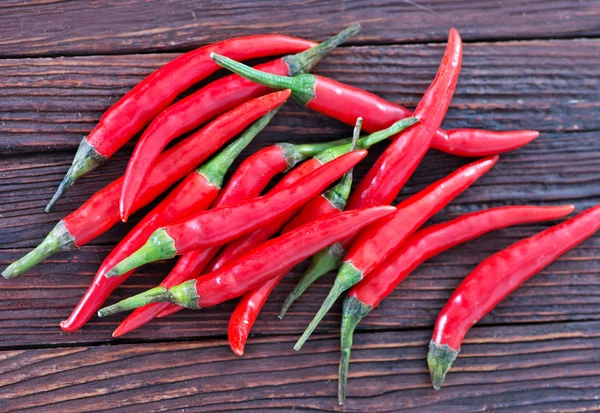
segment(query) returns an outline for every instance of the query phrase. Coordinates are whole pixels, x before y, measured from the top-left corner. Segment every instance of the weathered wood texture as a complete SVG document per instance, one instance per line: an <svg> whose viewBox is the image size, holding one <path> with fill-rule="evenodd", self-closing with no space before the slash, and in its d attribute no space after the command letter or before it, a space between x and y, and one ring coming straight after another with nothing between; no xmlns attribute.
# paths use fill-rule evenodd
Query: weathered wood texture
<svg viewBox="0 0 600 413"><path fill-rule="evenodd" d="M462 76L444 126L498 129L533 128L544 132L536 142L505 156L497 166L431 221L437 222L487 207L520 203L543 204L574 203L579 210L600 202L600 133L599 1L376 1L297 1L278 8L274 2L162 0L40 1L7 0L0 3L0 95L0 266L6 265L38 243L57 221L123 172L133 142L61 200L51 215L42 210L62 177L82 136L89 132L105 110L145 76L185 50L233 36L276 31L320 40L356 20L364 24L360 35L325 59L316 72L376 93L413 108L435 73L448 29L456 25L466 42ZM280 305L300 275L302 264L277 287L257 321L244 358L233 356L225 341L226 327L234 302L197 312L185 311L114 341L109 336L124 315L93 320L76 334L62 333L58 326L77 303L104 257L143 213L136 214L132 223L118 226L75 253L60 253L18 280L3 281L0 291L0 412L109 411L113 412L186 411L341 411L335 400L338 353L339 303L300 354L291 347L328 292L331 275L318 282L281 321L275 317ZM486 256L547 226L538 224L501 230L442 255L423 265L359 325L352 360L348 403L344 412L600 411L600 333L600 236L593 237L525 284L472 330L443 392L431 391L424 358L434 318L462 277ZM334 140L350 132L350 128L289 103L244 155L273 142ZM404 198L469 161L431 151L399 197ZM112 302L158 284L173 263L162 263L143 268L110 297ZM358 169L359 178L382 150L380 146Z"/></svg>
<svg viewBox="0 0 600 413"><path fill-rule="evenodd" d="M468 45L459 88L445 126L454 127L470 125L500 129L535 127L546 131L536 142L514 153L507 154L497 166L433 220L440 221L457 214L486 207L520 203L549 204L574 202L580 210L600 201L600 189L597 184L600 177L597 108L600 103L598 92L598 73L585 57L600 53L600 42L593 39ZM64 334L56 327L59 321L66 318L85 290L101 260L134 223L118 226L77 253L60 253L18 280L6 281L0 293L0 344L6 348L39 344L106 342L120 317L94 321L77 334ZM42 210L70 162L73 152L40 153L39 137L30 138L37 153L16 154L0 159L3 181L1 201L0 262L7 265L40 241L57 220L80 205L90 194L121 174L125 166L128 150L123 151L90 177L83 179L50 215ZM486 323L528 322L597 319L600 291L597 284L599 238L594 238L532 281L486 319ZM436 313L459 281L481 258L545 226L508 229L445 255L426 265L363 323L363 329L387 329L431 326ZM83 126L71 121L64 122L66 130L89 130L105 108L155 66L169 58L159 55L138 56L147 63L137 68L129 56L97 57L34 60L43 74L56 62L68 66L75 61L96 61L92 71L67 88L52 86L38 98L17 93L14 102L9 97L7 116L35 115L24 121L26 130L36 130L42 127L36 112L20 111L18 101L37 99L32 108L48 99L52 107L44 116L51 122L56 111L73 120L77 108L95 103ZM412 107L432 77L442 51L442 45L418 46L353 47L335 52L319 66L322 73L381 94ZM289 104L249 150L284 139L295 141L339 138L351 128ZM126 339L169 339L176 337L222 336L233 304L229 303L214 309L180 315L173 319L154 323ZM259 335L282 331L297 334L305 327L329 287L322 281L301 301L282 323L275 319L276 310L297 278L297 273L280 286L267 306L254 331ZM404 198L445 175L467 160L431 152L403 191ZM115 293L113 301L157 284L172 264L146 267ZM73 148L80 137L61 130L55 134L58 149ZM84 92L105 73L106 102ZM5 60L6 77L27 85L26 75L19 81L19 70L9 62L32 62L28 60ZM324 321L321 331L335 331L338 326L338 311ZM11 131L6 140L13 150L20 147ZM78 104L61 106L64 95L73 96ZM135 67L136 76L113 77L109 74L126 72ZM81 75L81 66L77 66L62 81ZM359 178L372 162L366 161L358 169ZM528 59L533 55L540 66L532 67ZM372 160L383 150L378 147L371 155ZM38 75L52 83L52 75ZM48 132L57 127L48 121ZM42 288L30 289L32 281ZM538 296L532 304L530 296Z"/></svg>
<svg viewBox="0 0 600 413"><path fill-rule="evenodd" d="M0 361L0 412L129 412L133 411L222 412L236 410L254 412L322 411L381 412L432 412L511 411L540 412L544 411L565 412L597 410L600 397L600 322L586 322L543 325L530 325L474 328L448 377L446 386L440 393L431 389L424 359L430 330L373 334L357 334L350 368L349 399L345 409L336 405L338 342L337 337L323 336L308 343L299 354L292 349L293 337L272 337L258 340L249 346L245 358L233 356L225 341L186 343L164 343L11 351L4 352Z"/></svg>
<svg viewBox="0 0 600 413"><path fill-rule="evenodd" d="M19 0L4 0L0 6L0 56L38 56L108 54L152 51L187 50L234 36L276 32L319 39L349 24L360 21L364 28L352 43L402 43L407 42L444 41L450 27L457 26L466 40L490 39L494 40L598 36L600 32L597 22L600 17L600 3L596 0L567 0L533 1L509 0L457 1L431 0L405 1L383 0L375 2L357 0L340 2L336 0L316 1L261 2L237 0L233 1L155 0L123 1L119 0L74 2L57 0L38 2Z"/></svg>

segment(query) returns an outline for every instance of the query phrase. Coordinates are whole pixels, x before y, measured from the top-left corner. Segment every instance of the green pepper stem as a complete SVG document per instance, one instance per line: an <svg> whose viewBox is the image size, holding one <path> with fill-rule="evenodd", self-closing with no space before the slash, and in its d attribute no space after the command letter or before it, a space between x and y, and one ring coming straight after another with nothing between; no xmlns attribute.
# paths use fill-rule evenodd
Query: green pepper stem
<svg viewBox="0 0 600 413"><path fill-rule="evenodd" d="M353 336L355 329L358 324L370 311L371 307L361 302L354 297L348 297L344 300L343 307L342 321L341 328L340 343L341 351L339 368L338 391L338 402L341 406L345 403L347 386L347 382L351 349L353 342Z"/></svg>
<svg viewBox="0 0 600 413"><path fill-rule="evenodd" d="M156 287L134 296L130 297L110 306L103 308L98 311L98 316L103 317L125 311L129 311L156 302L167 302L183 306L190 309L199 309L198 303L199 297L196 290L197 280L193 279L168 289L162 286Z"/></svg>
<svg viewBox="0 0 600 413"><path fill-rule="evenodd" d="M301 74L291 77L275 75L257 70L244 64L215 53L211 53L210 57L217 64L247 79L271 88L278 90L290 89L292 92L292 97L303 106L315 97L316 76L309 74Z"/></svg>
<svg viewBox="0 0 600 413"><path fill-rule="evenodd" d="M269 123L283 104L277 108L269 112L246 129L238 139L229 145L209 161L198 168L196 172L204 176L208 181L218 188L221 188L225 175L234 161L247 146Z"/></svg>
<svg viewBox="0 0 600 413"><path fill-rule="evenodd" d="M64 193L74 184L76 180L85 175L96 168L106 160L106 158L98 153L95 148L88 143L85 137L84 137L81 142L70 167L53 196L45 208L45 212L49 212L63 193Z"/></svg>
<svg viewBox="0 0 600 413"><path fill-rule="evenodd" d="M420 120L415 117L409 117L396 122L387 128L364 137L358 140L356 147L360 149L368 149L375 144L385 140L386 139L397 134L418 122ZM350 142L343 145L332 147L316 155L316 156L322 164L326 163L350 151L351 149L351 144Z"/></svg>
<svg viewBox="0 0 600 413"><path fill-rule="evenodd" d="M317 313L303 334L294 346L295 351L299 351L315 329L342 293L350 288L362 279L362 272L349 262L344 262L340 268L340 270L328 295Z"/></svg>
<svg viewBox="0 0 600 413"><path fill-rule="evenodd" d="M441 345L431 341L429 345L427 360L431 376L432 384L435 390L440 390L444 382L446 375L459 354L459 350L455 350L445 344Z"/></svg>
<svg viewBox="0 0 600 413"><path fill-rule="evenodd" d="M69 233L62 220L59 222L39 245L34 249L21 258L9 265L2 273L3 277L9 279L17 277L35 265L57 252L62 251L70 251L76 249L75 238Z"/></svg>
<svg viewBox="0 0 600 413"><path fill-rule="evenodd" d="M351 191L353 179L353 167L349 171L344 174L337 185L325 192L322 196L326 200L335 208L340 211L344 210L346 203ZM354 128L350 151L354 150L360 137L360 133L363 121L362 117L358 117Z"/></svg>
<svg viewBox="0 0 600 413"><path fill-rule="evenodd" d="M314 255L309 266L297 284L292 291L287 297L280 310L278 317L282 319L285 315L293 303L316 281L324 275L338 268L346 252L339 243L336 243Z"/></svg>
<svg viewBox="0 0 600 413"><path fill-rule="evenodd" d="M177 253L173 239L167 233L163 228L159 228L153 233L145 244L139 249L113 267L110 271L104 275L109 278L122 275L145 264L160 260L173 258Z"/></svg>
<svg viewBox="0 0 600 413"><path fill-rule="evenodd" d="M307 73L326 55L332 50L350 38L354 36L361 30L361 24L355 24L345 29L341 32L335 35L315 46L303 52L294 55L290 55L283 58L284 62L288 65L289 71L289 75L292 76L302 73Z"/></svg>

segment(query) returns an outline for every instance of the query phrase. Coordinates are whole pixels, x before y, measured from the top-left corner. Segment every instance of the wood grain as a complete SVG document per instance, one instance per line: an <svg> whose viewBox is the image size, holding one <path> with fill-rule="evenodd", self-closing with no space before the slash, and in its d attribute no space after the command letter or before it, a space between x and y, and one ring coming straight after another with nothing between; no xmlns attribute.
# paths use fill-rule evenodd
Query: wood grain
<svg viewBox="0 0 600 413"><path fill-rule="evenodd" d="M243 358L235 357L223 340L189 343L164 343L9 351L0 352L0 412L39 412L58 411L81 412L136 412L161 411L216 412L239 410L254 412L273 411L349 411L353 412L436 411L469 412L476 410L499 411L505 409L533 412L551 411L577 411L583 407L598 408L600 368L600 322L571 323L472 328L443 390L438 393L431 388L424 358L431 331L389 332L374 334L357 334L350 368L349 399L346 408L338 407L336 401L338 349L338 339L334 336L321 336L311 341L298 354L292 349L293 337L272 337L254 341Z"/></svg>
<svg viewBox="0 0 600 413"><path fill-rule="evenodd" d="M600 121L597 116L600 97L599 74L596 65L588 57L600 55L600 40L553 40L549 41L469 44L465 46L464 61L456 94L443 127L473 127L493 129L535 128L544 131L585 131L600 130ZM52 150L75 150L82 137L93 128L103 112L152 71L174 58L177 54L152 54L148 55L102 56L37 59L0 59L0 88L3 98L0 102L0 149L2 153L33 152ZM365 89L408 107L414 107L434 76L445 46L441 44L429 45L351 47L335 50L318 65L316 72ZM270 136L277 140L286 139L295 140L336 138L349 129L322 116L314 115L291 104L276 120ZM70 158L66 156L62 167L65 171Z"/></svg>
<svg viewBox="0 0 600 413"><path fill-rule="evenodd" d="M444 41L450 27L457 27L466 40L493 39L493 40L598 36L600 32L597 22L600 17L600 1L578 1L560 0L523 2L518 0L486 0L481 2L432 0L407 1L381 0L374 2L359 0L340 2L335 0L319 1L305 0L286 2L285 7L276 2L227 1L215 0L199 2L191 0L79 1L75 2L55 0L36 2L25 0L4 0L0 6L0 56L38 56L107 54L155 51L186 50L231 37L272 32L321 39L356 21L363 23L363 30L352 42L356 44L394 43Z"/></svg>

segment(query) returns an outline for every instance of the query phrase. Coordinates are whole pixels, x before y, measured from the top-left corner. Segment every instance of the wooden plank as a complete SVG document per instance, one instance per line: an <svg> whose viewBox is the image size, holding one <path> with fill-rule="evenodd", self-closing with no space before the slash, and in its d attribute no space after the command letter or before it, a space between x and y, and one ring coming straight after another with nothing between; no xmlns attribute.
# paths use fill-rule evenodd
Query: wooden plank
<svg viewBox="0 0 600 413"><path fill-rule="evenodd" d="M444 125L448 128L459 127L476 127L492 129L535 128L545 131L587 131L600 129L600 121L596 115L599 106L600 74L591 56L600 55L600 40L553 40L543 41L466 44L463 67L456 94ZM55 150L75 150L82 137L92 129L104 111L147 75L177 55L171 53L145 55L72 57L62 58L0 60L0 88L3 98L0 102L0 151L13 153ZM350 47L336 50L318 66L317 72L378 94L390 100L413 108L434 76L444 49L444 44L430 45ZM291 104L274 123L278 136L270 135L275 139L307 140L307 135L323 138L336 138L349 129L336 122L307 112ZM65 156L63 161L56 160L57 173L66 170L71 157Z"/></svg>
<svg viewBox="0 0 600 413"><path fill-rule="evenodd" d="M299 354L292 350L293 337L266 338L254 341L243 358L235 357L222 340L190 343L167 343L6 351L0 352L0 412L94 411L129 412L168 411L209 412L241 410L253 412L274 411L351 411L355 412L430 411L464 412L509 410L514 411L578 411L586 407L594 410L598 408L600 368L600 322L490 327L475 327L470 333L442 391L431 390L425 359L430 330L356 335L350 370L348 401L345 408L338 407L336 397L337 384L338 340L335 336L321 336L309 342Z"/></svg>
<svg viewBox="0 0 600 413"><path fill-rule="evenodd" d="M330 1L293 1L281 7L271 2L223 1L164 0L96 1L65 2L54 0L39 2L20 0L9 0L0 5L0 56L78 55L127 53L143 51L187 50L231 37L272 32L321 39L349 24L357 22L363 23L363 30L353 43L390 43L444 41L450 27L458 27L466 40L553 38L596 36L600 34L597 22L600 15L600 3L596 1L574 1L562 0L523 2L518 0L456 1L450 2L439 0L397 2L392 0L385 0L374 3L362 0L346 2Z"/></svg>
<svg viewBox="0 0 600 413"><path fill-rule="evenodd" d="M117 315L103 319L94 318L79 332L71 334L63 333L58 325L61 320L66 319L81 297L103 257L108 253L110 246L84 248L76 253L60 254L21 278L3 282L0 291L0 348L17 348L22 345L35 346L63 343L127 342L142 340L198 339L205 337L222 337L225 333L230 315L235 305L234 301L199 311L184 311L174 316L153 322L119 340L111 340L110 334L127 314ZM598 280L600 269L600 236L596 236L569 253L528 282L503 302L489 315L482 320L482 324L533 323L600 319L600 284ZM434 259L420 268L387 298L376 311L364 319L359 328L364 331L430 328L443 305L463 277L488 255L546 227L541 224L514 228L493 233ZM313 286L297 303L283 320L276 318L280 306L299 278L304 266L299 266L273 292L253 329L253 336L291 334L297 338L312 318L328 292L332 277L328 276ZM145 267L133 276L110 297L109 302L114 302L157 285L168 271L171 264L163 263ZM340 301L323 321L317 332L336 332L340 328ZM2 263L17 256L22 250L0 252ZM453 214L450 207L445 213Z"/></svg>

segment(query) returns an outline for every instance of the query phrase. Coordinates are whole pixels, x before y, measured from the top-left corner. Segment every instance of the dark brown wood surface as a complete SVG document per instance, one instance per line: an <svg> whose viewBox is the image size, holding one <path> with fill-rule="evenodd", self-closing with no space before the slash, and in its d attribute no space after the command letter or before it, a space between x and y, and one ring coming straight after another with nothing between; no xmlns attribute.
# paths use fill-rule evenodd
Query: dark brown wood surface
<svg viewBox="0 0 600 413"><path fill-rule="evenodd" d="M544 132L536 142L503 157L497 166L433 219L437 223L462 213L499 205L574 203L578 211L600 202L600 68L600 1L412 1L292 2L278 8L276 2L112 1L5 1L0 3L0 264L7 265L36 245L61 217L74 210L92 194L123 173L133 141L109 162L82 181L48 215L42 211L70 163L76 146L107 108L150 72L190 48L233 36L274 31L320 40L355 20L364 24L362 34L326 58L315 71L413 108L437 69L448 28L456 25L466 42L460 82L443 127L474 127L494 129L532 128ZM305 266L301 265L276 288L255 326L244 357L233 356L226 342L226 327L234 302L197 312L188 311L147 325L117 341L109 335L125 316L93 320L78 333L64 334L57 324L71 313L104 257L143 213L138 213L130 224L117 226L77 252L58 254L17 280L3 281L0 291L0 412L151 411L339 411L336 401L339 309L336 305L301 353L291 349L327 293L332 276L318 282L281 322L275 315ZM413 274L359 326L350 370L349 399L344 411L361 412L421 411L600 411L600 236L595 236L561 258L509 297L469 333L463 351L442 392L430 390L424 355L436 314L464 275L488 255L548 226L539 224L500 230L429 261ZM351 132L349 127L289 103L245 154L278 141L315 141L338 138ZM403 190L400 200L469 161L432 151ZM110 297L110 303L158 284L173 264L162 263L143 268ZM382 149L378 147L358 169L360 178Z"/></svg>

